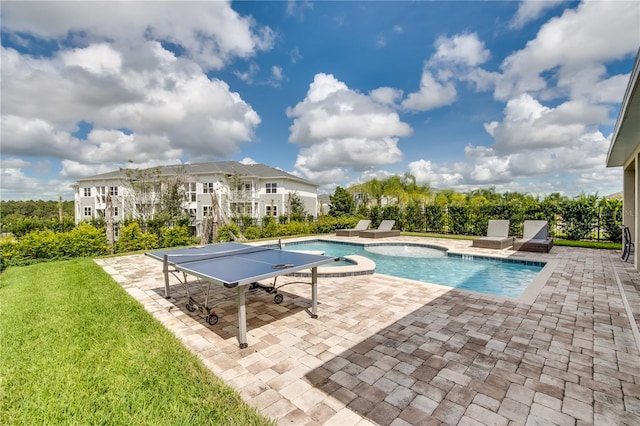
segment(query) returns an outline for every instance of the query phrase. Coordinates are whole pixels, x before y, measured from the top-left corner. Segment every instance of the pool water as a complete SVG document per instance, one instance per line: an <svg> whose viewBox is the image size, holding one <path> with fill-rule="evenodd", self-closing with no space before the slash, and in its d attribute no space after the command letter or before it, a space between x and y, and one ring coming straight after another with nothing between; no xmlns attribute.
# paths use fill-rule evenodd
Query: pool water
<svg viewBox="0 0 640 426"><path fill-rule="evenodd" d="M358 255L367 257L376 263L376 272L414 280L485 293L517 298L528 286L545 265L541 262L520 262L474 256L449 255L441 249L407 244L378 244L367 247L361 244L321 241L309 241L298 243L286 243L282 248L294 250L315 250L324 251L325 255L340 257L348 255Z"/></svg>

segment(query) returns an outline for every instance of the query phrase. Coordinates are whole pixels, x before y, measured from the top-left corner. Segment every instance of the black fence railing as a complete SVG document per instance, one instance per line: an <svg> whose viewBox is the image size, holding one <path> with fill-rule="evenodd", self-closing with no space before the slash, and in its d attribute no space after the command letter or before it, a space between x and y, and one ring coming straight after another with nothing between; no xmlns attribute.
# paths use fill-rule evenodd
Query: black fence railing
<svg viewBox="0 0 640 426"><path fill-rule="evenodd" d="M483 216L471 211L452 211L444 207L435 212L425 209L424 222L424 231L432 233L463 235L485 235L486 233L489 219L502 219L510 216ZM621 242L620 226L622 223L620 218L611 218L610 212L604 211L599 211L594 220L580 225L580 240ZM549 233L551 237L566 239L576 239L575 224L565 220L559 215L539 215L510 218L510 235L519 236L523 234L524 221L528 219L539 219L546 220L549 224Z"/></svg>

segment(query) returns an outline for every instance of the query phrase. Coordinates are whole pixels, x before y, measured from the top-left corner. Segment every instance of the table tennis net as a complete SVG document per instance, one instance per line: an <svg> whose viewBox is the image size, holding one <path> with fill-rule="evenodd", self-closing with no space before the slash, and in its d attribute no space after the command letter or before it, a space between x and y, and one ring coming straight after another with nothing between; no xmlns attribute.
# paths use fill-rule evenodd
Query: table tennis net
<svg viewBox="0 0 640 426"><path fill-rule="evenodd" d="M178 265L181 265L194 262L198 262L228 257L239 256L254 253L272 250L272 248L262 247L246 247L248 248L234 249L216 252L208 252L204 251L199 253L184 253L168 254L167 256L168 262Z"/></svg>

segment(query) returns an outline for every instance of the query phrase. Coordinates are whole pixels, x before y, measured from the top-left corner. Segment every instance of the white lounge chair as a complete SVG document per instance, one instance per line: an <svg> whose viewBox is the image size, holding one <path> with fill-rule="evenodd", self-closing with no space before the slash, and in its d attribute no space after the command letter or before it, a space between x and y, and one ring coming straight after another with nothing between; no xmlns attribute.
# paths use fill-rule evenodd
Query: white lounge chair
<svg viewBox="0 0 640 426"><path fill-rule="evenodd" d="M485 237L480 237L473 240L472 246L481 248L502 249L507 248L513 245L514 238L508 236L509 232L509 228L510 220L489 220L487 234Z"/></svg>
<svg viewBox="0 0 640 426"><path fill-rule="evenodd" d="M380 238L396 236L400 236L400 231L392 229L395 223L395 220L383 220L380 224L377 229L373 229L359 232L359 236L365 238Z"/></svg>
<svg viewBox="0 0 640 426"><path fill-rule="evenodd" d="M356 226L354 228L350 229L344 229L336 230L336 236L347 236L349 237L354 236L358 236L360 231L366 230L368 228L371 221L369 220L360 220Z"/></svg>
<svg viewBox="0 0 640 426"><path fill-rule="evenodd" d="M553 240L548 237L548 222L544 220L525 220L524 223L523 238L515 241L513 248L514 250L538 252L549 252L553 245Z"/></svg>

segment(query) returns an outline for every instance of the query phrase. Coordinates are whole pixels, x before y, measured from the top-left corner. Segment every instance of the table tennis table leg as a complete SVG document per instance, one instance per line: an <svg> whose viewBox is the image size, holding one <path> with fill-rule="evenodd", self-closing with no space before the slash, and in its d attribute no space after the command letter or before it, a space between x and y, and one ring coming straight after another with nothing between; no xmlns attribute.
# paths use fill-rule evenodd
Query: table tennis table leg
<svg viewBox="0 0 640 426"><path fill-rule="evenodd" d="M246 311L245 292L245 286L237 286L238 298L238 329L239 327L238 335L239 345L242 350L248 346L247 339Z"/></svg>
<svg viewBox="0 0 640 426"><path fill-rule="evenodd" d="M312 318L316 318L318 317L317 312L318 296L317 298L317 267L313 267L312 270L312 314Z"/></svg>
<svg viewBox="0 0 640 426"><path fill-rule="evenodd" d="M169 273L168 256L164 254L163 261L163 270L165 289L165 298L168 299L170 298L169 281Z"/></svg>

